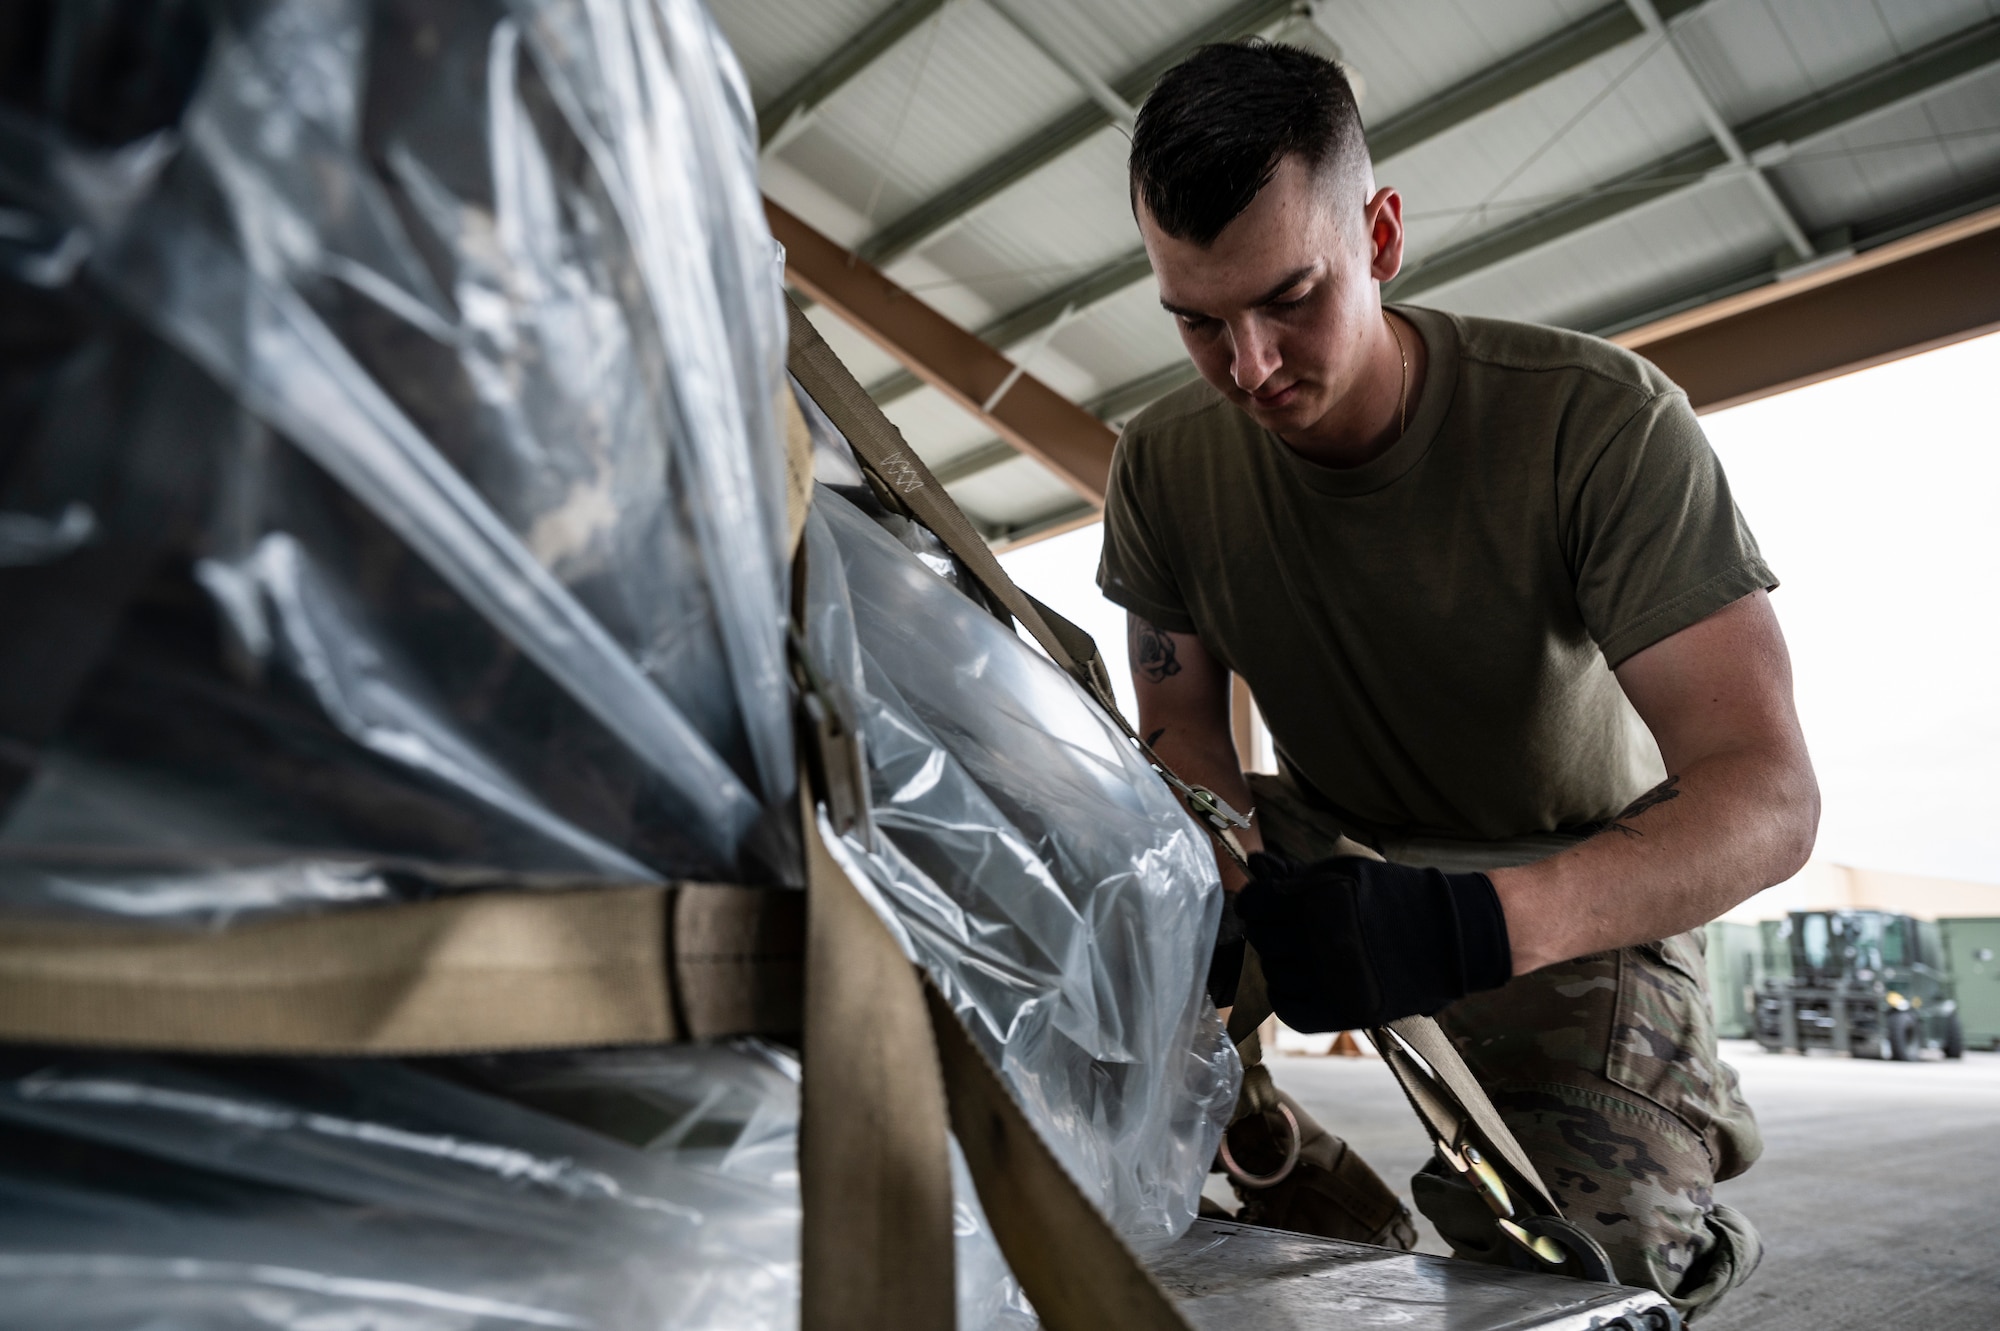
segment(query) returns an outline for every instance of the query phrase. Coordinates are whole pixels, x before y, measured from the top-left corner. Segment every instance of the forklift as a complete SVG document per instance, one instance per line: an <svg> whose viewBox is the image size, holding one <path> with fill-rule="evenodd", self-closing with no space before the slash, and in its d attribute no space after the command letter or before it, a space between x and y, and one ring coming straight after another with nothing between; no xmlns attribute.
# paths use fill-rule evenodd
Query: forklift
<svg viewBox="0 0 2000 1331"><path fill-rule="evenodd" d="M1797 911L1765 926L1765 973L1756 1004L1755 1039L1768 1052L1831 1050L1857 1057L1912 1062L1935 1048L1947 1059L1963 1058L1965 1037L1938 925L1905 915L1871 910Z"/></svg>

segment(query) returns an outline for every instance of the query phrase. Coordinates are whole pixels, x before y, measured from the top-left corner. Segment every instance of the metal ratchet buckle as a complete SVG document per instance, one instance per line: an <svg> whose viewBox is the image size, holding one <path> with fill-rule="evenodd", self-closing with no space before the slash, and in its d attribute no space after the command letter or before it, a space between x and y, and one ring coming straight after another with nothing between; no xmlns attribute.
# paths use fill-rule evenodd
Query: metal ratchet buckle
<svg viewBox="0 0 2000 1331"><path fill-rule="evenodd" d="M1189 784L1162 765L1155 763L1154 768L1169 785L1181 795L1190 811L1205 821L1239 864L1247 864L1247 855L1234 832L1250 827L1250 818L1238 812L1210 789Z"/></svg>
<svg viewBox="0 0 2000 1331"><path fill-rule="evenodd" d="M1547 1237L1532 1235L1515 1220L1516 1211L1505 1184L1492 1164L1472 1144L1464 1143L1455 1151L1439 1141L1437 1148L1440 1155L1480 1196L1495 1214L1497 1227L1509 1238L1539 1260L1551 1266L1562 1266L1569 1256L1559 1244Z"/></svg>
<svg viewBox="0 0 2000 1331"><path fill-rule="evenodd" d="M1250 1174L1235 1160L1229 1148L1228 1133L1226 1128L1219 1143L1219 1156L1227 1175L1239 1185L1251 1189L1262 1189L1275 1186L1283 1181L1292 1173L1299 1161L1301 1152L1301 1136L1297 1118L1289 1106L1280 1101L1275 1106L1285 1121L1289 1138L1284 1162L1274 1171L1264 1175Z"/></svg>

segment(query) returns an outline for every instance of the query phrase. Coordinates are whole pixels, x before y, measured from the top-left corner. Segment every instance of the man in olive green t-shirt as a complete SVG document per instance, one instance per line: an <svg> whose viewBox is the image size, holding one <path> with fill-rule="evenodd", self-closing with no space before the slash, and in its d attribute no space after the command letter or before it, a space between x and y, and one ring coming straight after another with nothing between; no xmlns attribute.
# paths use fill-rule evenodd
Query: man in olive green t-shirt
<svg viewBox="0 0 2000 1331"><path fill-rule="evenodd" d="M1101 588L1129 611L1141 730L1180 775L1255 813L1245 842L1269 856L1223 874L1279 1015L1300 1029L1346 1029L1436 1011L1576 1223L1605 1246L1619 1275L1700 1311L1750 1273L1760 1251L1754 1230L1709 1191L1757 1156L1756 1125L1714 1047L1697 938L1688 932L1801 866L1817 829L1818 793L1793 709L1787 653L1766 594L1774 584L1685 398L1654 366L1606 342L1559 330L1381 304L1380 285L1399 271L1404 241L1400 196L1374 185L1351 92L1333 64L1291 47L1208 46L1162 80L1141 112L1130 154L1134 207L1163 298L1203 379L1139 414L1120 439L1107 500ZM1244 1219L1382 1241L1409 1237L1400 1206L1339 1141L1308 1123L1307 1169L1278 1189L1245 1194ZM1228 695L1232 671L1253 689L1277 746L1280 776L1247 780L1234 757ZM1417 1178L1417 1201L1461 1254L1505 1259L1444 1177ZM1236 1155L1256 1154L1256 1115L1230 1132Z"/></svg>

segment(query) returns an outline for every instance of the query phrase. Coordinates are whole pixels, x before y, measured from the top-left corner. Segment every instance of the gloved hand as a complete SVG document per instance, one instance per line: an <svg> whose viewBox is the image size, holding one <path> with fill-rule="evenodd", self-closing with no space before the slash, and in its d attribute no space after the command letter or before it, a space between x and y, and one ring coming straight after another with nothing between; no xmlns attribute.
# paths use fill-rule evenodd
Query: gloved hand
<svg viewBox="0 0 2000 1331"><path fill-rule="evenodd" d="M1504 911L1490 879L1483 873L1448 873L1351 857L1336 857L1302 868L1261 852L1250 857L1250 882L1236 895L1235 908L1249 942L1259 953L1273 1009L1288 1027L1310 1033L1371 1027L1414 1014L1431 1015L1467 993L1501 986L1512 974L1512 960Z"/></svg>

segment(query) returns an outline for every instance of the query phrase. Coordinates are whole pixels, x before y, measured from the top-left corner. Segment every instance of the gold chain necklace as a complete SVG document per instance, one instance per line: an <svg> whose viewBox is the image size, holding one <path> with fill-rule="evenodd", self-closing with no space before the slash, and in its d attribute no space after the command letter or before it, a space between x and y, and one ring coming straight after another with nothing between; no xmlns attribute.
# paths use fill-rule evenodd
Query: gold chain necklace
<svg viewBox="0 0 2000 1331"><path fill-rule="evenodd" d="M1401 336L1388 312L1384 310L1384 319L1397 343L1401 365L1401 380L1399 388L1399 439L1407 430L1407 411L1408 365L1407 354Z"/></svg>

